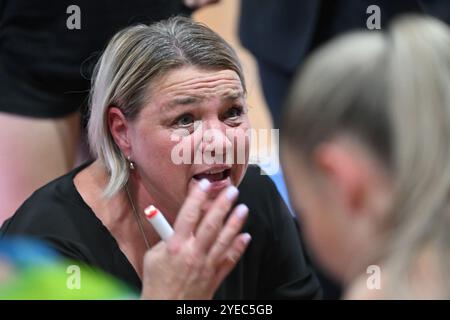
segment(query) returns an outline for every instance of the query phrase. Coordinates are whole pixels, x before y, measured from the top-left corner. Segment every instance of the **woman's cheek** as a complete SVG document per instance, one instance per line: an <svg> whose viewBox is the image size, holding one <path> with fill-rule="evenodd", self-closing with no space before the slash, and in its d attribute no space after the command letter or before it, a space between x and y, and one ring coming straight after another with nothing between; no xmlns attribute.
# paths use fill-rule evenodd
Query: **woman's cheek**
<svg viewBox="0 0 450 320"><path fill-rule="evenodd" d="M194 140L192 136L181 136L176 134L172 134L170 139L165 141L163 148L164 148L164 154L166 154L171 164L176 165L184 165L193 163L194 155L194 149L195 149L193 141Z"/></svg>

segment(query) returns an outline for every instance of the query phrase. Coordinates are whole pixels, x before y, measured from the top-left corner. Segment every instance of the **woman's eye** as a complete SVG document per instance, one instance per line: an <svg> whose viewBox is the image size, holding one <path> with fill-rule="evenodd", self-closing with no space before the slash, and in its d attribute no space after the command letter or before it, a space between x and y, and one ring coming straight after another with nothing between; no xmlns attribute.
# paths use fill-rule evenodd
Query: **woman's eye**
<svg viewBox="0 0 450 320"><path fill-rule="evenodd" d="M233 120L238 118L242 115L243 111L243 108L239 106L237 106L230 108L227 112L226 117Z"/></svg>
<svg viewBox="0 0 450 320"><path fill-rule="evenodd" d="M181 116L175 121L175 125L176 125L180 127L187 127L191 126L194 122L194 118L193 115L187 114Z"/></svg>

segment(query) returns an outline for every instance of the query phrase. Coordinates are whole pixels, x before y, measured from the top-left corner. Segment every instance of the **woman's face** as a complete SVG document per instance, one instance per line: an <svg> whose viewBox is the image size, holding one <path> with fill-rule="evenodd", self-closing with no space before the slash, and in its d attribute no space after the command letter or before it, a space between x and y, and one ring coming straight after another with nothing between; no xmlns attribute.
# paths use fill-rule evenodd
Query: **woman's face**
<svg viewBox="0 0 450 320"><path fill-rule="evenodd" d="M143 108L135 120L129 123L127 132L130 144L130 155L137 168L138 174L149 194L161 208L177 212L184 201L190 188L203 178L207 178L212 183L211 187L215 194L230 185L237 185L241 182L248 164L249 140L247 133L250 127L242 84L236 72L229 70L204 70L189 65L169 72L150 85L148 102Z"/></svg>
<svg viewBox="0 0 450 320"><path fill-rule="evenodd" d="M345 282L349 281L362 270L366 270L380 239L377 235L390 205L392 192L390 180L384 168L368 149L353 139L342 138L325 144L317 148L309 164L297 153L291 151L296 148L291 146L284 148L283 155L283 166L291 200L300 218L307 240L320 264L337 279Z"/></svg>
<svg viewBox="0 0 450 320"><path fill-rule="evenodd" d="M345 232L351 231L342 227L342 212L336 212L342 209L330 195L330 190L324 188L325 184L320 184L315 174L297 155L286 152L283 156L283 166L290 197L296 212L299 216L299 220L306 239L308 244L311 248L315 257L323 268L339 280L342 275L338 273L345 263Z"/></svg>

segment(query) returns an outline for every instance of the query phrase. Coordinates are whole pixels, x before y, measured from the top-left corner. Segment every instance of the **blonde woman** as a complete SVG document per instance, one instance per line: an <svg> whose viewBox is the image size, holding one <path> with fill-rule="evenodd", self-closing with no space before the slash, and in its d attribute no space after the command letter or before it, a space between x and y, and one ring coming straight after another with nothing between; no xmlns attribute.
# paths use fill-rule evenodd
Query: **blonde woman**
<svg viewBox="0 0 450 320"><path fill-rule="evenodd" d="M348 288L347 298L450 298L450 282L446 274L450 259L450 31L445 24L428 17L410 16L398 19L387 32L361 32L348 35L333 41L314 54L306 64L292 89L287 105L283 143L283 161L291 196L301 216L309 244L313 247L317 259ZM373 283L370 276L378 276Z"/></svg>

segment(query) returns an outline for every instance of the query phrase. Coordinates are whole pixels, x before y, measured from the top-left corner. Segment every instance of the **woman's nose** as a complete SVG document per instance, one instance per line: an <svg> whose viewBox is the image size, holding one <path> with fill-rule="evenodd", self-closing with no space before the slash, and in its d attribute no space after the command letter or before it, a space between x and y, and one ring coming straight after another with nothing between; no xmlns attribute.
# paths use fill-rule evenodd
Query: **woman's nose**
<svg viewBox="0 0 450 320"><path fill-rule="evenodd" d="M223 158L228 154L232 154L232 143L230 139L229 134L225 125L221 123L215 123L214 121L210 121L203 124L202 141L202 152L205 156L209 155L223 162L227 160Z"/></svg>

